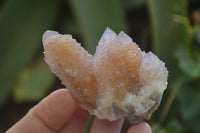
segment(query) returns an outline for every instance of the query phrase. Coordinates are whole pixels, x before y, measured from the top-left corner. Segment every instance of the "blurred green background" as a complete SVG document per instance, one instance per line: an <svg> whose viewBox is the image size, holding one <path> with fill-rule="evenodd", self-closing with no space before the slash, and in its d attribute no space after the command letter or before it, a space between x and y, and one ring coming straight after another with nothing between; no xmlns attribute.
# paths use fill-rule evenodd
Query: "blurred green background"
<svg viewBox="0 0 200 133"><path fill-rule="evenodd" d="M160 59L164 61L169 71L168 87L164 94L161 105L148 122L151 126L154 133L200 133L200 0L1 0L0 3L0 132L3 132L17 121L33 106L44 97L56 89L63 87L60 81L50 71L43 59L43 51L41 39L45 30L55 30L61 33L71 34L92 54L94 53L97 43L106 27L109 27L118 33L124 31L133 38L134 41L145 51L152 51L158 55ZM126 121L121 132L125 132L130 125Z"/></svg>

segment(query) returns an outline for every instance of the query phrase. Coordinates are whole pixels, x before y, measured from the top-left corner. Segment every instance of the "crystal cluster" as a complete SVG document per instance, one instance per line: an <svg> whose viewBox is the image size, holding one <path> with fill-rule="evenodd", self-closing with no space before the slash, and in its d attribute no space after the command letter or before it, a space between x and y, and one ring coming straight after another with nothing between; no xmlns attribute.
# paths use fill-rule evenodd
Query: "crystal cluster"
<svg viewBox="0 0 200 133"><path fill-rule="evenodd" d="M102 119L109 119L110 121L125 117L129 119L131 123L137 123L145 119L149 119L154 110L156 110L160 103L164 90L166 89L168 72L163 62L158 59L158 57L151 52L146 53L140 50L137 44L133 42L131 38L122 31L118 35L107 27L97 46L96 52L93 56L83 49L79 43L69 35L62 35L54 31L46 31L43 36L43 43L45 51L45 60L55 74L60 78L62 82L80 104L80 106L87 110L92 114Z"/></svg>

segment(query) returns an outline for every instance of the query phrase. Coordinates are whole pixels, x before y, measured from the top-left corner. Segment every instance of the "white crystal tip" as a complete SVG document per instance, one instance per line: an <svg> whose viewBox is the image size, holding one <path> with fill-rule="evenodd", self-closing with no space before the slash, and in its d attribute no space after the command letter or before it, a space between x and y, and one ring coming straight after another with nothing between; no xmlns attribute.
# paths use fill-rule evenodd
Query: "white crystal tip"
<svg viewBox="0 0 200 133"><path fill-rule="evenodd" d="M59 33L55 31L47 30L43 35L42 39L43 45L43 46L47 45L50 41L51 39L56 38L59 36Z"/></svg>
<svg viewBox="0 0 200 133"><path fill-rule="evenodd" d="M102 36L98 44L100 45L108 42L113 40L117 38L117 34L108 27L107 27Z"/></svg>
<svg viewBox="0 0 200 133"><path fill-rule="evenodd" d="M133 42L131 38L126 34L122 31L121 31L118 36L118 38L120 41L121 42L123 43L121 44L128 44L132 42Z"/></svg>

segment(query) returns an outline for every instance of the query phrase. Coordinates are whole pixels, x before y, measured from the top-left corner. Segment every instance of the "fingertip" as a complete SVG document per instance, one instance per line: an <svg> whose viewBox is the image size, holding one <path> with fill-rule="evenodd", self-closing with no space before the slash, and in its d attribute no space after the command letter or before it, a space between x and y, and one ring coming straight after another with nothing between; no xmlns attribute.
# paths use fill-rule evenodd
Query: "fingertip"
<svg viewBox="0 0 200 133"><path fill-rule="evenodd" d="M151 128L148 123L144 122L140 123L136 125L131 126L128 131L128 133L137 133L135 132L140 133L152 133L152 132Z"/></svg>
<svg viewBox="0 0 200 133"><path fill-rule="evenodd" d="M103 120L96 117L95 118L93 122L92 127L90 132L93 133L120 133L120 129L121 130L124 119L122 118L123 119L114 120L116 121Z"/></svg>

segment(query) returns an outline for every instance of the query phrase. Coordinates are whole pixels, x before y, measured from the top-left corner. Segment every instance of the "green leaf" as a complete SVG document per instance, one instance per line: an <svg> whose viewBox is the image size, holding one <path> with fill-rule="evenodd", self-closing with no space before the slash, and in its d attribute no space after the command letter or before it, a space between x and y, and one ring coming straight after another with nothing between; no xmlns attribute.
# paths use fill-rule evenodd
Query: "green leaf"
<svg viewBox="0 0 200 133"><path fill-rule="evenodd" d="M82 37L84 42L83 43L86 49L92 54L95 52L96 46L102 34L106 28L107 27L109 27L115 31L115 32L126 31L126 25L124 11L122 5L121 0L76 0L70 0L70 4L72 5L72 8L75 13Z"/></svg>
<svg viewBox="0 0 200 133"><path fill-rule="evenodd" d="M156 124L152 124L151 126L152 130L153 133L167 133L165 131L160 125Z"/></svg>
<svg viewBox="0 0 200 133"><path fill-rule="evenodd" d="M200 57L199 59L200 55L199 52L197 50L193 50L192 56L190 56L190 54L189 50L184 47L180 47L176 52L176 57L179 61L178 63L180 68L185 75L186 73L186 75L191 77L196 78L200 77Z"/></svg>
<svg viewBox="0 0 200 133"><path fill-rule="evenodd" d="M195 48L197 48L198 51L200 51L200 24L195 27L194 29L195 29L194 34L193 34L193 43L194 43ZM199 20L200 21L200 20ZM200 22L199 23L200 23Z"/></svg>
<svg viewBox="0 0 200 133"><path fill-rule="evenodd" d="M19 76L19 80L14 88L14 97L15 99L18 103L30 101L37 101L43 98L47 93L49 89L52 84L54 79L54 75L53 74L50 70L47 64L45 64L43 59L41 59L36 62L37 63L31 64L31 66L26 68L21 72Z"/></svg>
<svg viewBox="0 0 200 133"><path fill-rule="evenodd" d="M41 44L41 38L44 31L48 29L52 25L54 21L59 8L60 2L59 0L7 0L2 11L0 15L0 30L1 28L0 37L0 43L1 41L0 50L0 71L1 75L0 80L1 87L0 88L1 93L0 94L0 109L9 95L15 82L20 70L31 60L33 56L36 52Z"/></svg>
<svg viewBox="0 0 200 133"><path fill-rule="evenodd" d="M188 121L191 120L191 121L200 114L200 91L199 87L200 89L200 84L199 80L193 80L195 81L191 81L188 83L184 84L184 85L181 89L181 90L178 94L178 98L181 104L180 103L181 107L181 116L182 116L184 121Z"/></svg>
<svg viewBox="0 0 200 133"><path fill-rule="evenodd" d="M190 58L187 58L180 60L180 67L183 71L184 72L188 75L192 77L200 77L200 60L197 59L197 60Z"/></svg>
<svg viewBox="0 0 200 133"><path fill-rule="evenodd" d="M184 127L183 125L184 129L183 127L184 132L191 133L200 133L199 122L200 124L200 113L198 116L189 121L185 121L187 122L183 123Z"/></svg>
<svg viewBox="0 0 200 133"><path fill-rule="evenodd" d="M180 124L177 120L172 120L172 122L171 120L169 124L168 122L168 125L166 129L166 133L182 133L182 128Z"/></svg>
<svg viewBox="0 0 200 133"><path fill-rule="evenodd" d="M146 5L147 0L124 0L123 3L124 3L126 8L129 9L136 9Z"/></svg>
<svg viewBox="0 0 200 133"><path fill-rule="evenodd" d="M188 48L190 48L192 39L191 38L191 34L192 28L190 27L188 14L187 13L187 0L169 0L165 1L159 0L149 0L149 5L151 16L153 29L154 45L154 49L156 53L165 63L166 61L166 66L168 67L170 74L171 77L174 77L177 73L178 72L177 68L177 62L174 55L176 51L177 48L182 45Z"/></svg>

